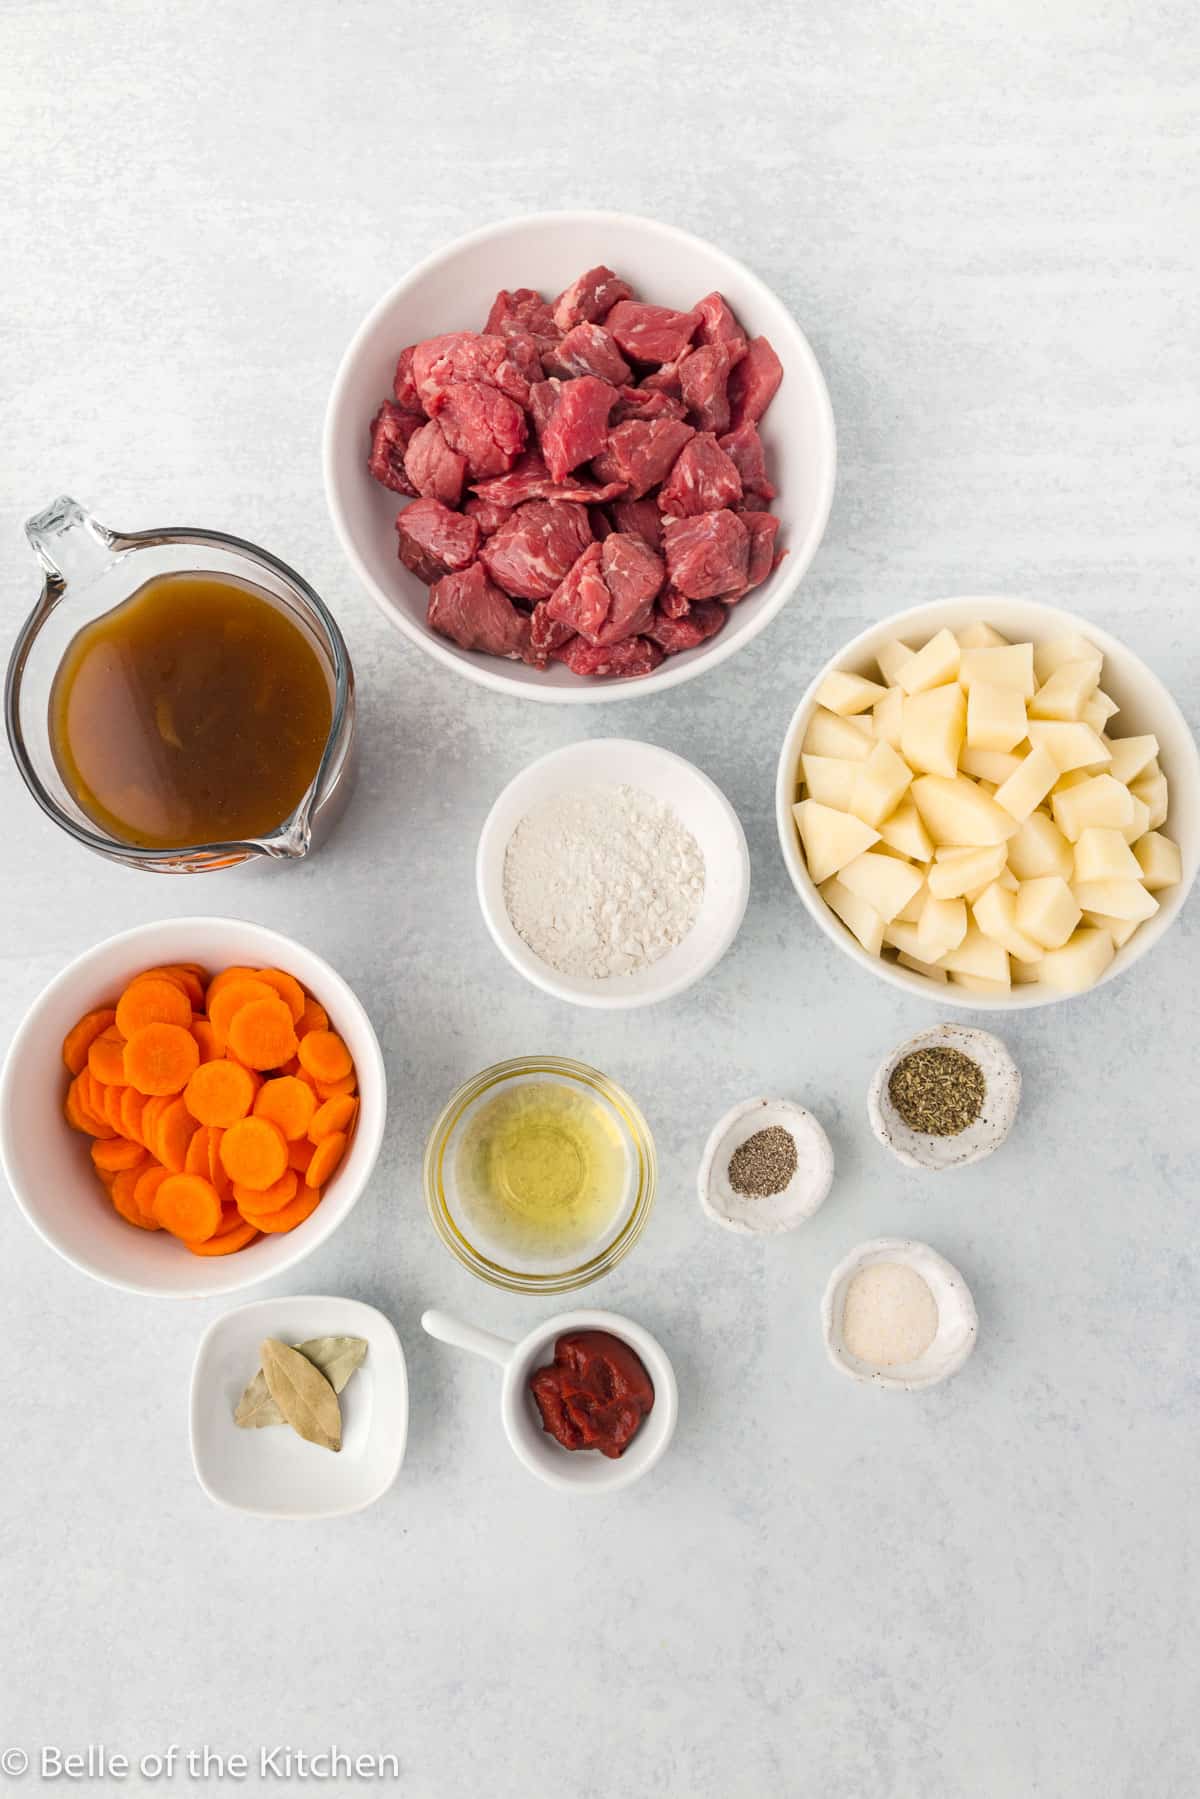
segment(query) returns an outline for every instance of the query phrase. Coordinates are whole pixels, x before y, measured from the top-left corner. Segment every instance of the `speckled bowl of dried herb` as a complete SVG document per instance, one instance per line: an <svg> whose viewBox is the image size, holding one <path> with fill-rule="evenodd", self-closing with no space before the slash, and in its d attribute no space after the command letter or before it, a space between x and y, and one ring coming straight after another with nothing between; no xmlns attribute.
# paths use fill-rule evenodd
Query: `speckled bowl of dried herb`
<svg viewBox="0 0 1200 1799"><path fill-rule="evenodd" d="M1021 1090L1021 1074L1003 1042L990 1033L967 1027L943 1024L909 1039L887 1057L877 1070L868 1093L868 1115L875 1137L906 1166L932 1172L964 1167L988 1157L1005 1141L1017 1116Z"/></svg>

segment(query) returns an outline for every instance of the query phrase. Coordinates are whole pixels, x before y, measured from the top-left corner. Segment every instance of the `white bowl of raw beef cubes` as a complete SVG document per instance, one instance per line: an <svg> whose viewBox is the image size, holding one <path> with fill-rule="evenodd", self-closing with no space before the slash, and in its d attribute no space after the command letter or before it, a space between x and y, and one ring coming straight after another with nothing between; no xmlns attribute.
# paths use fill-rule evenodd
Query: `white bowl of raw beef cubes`
<svg viewBox="0 0 1200 1799"><path fill-rule="evenodd" d="M353 338L336 377L327 412L324 448L325 487L334 525L354 569L388 620L439 662L487 687L533 700L578 703L630 697L678 684L726 659L764 628L799 584L821 541L832 499L836 459L834 424L825 382L806 338L782 302L744 265L698 238L645 218L600 212L548 214L512 220L462 238L417 266L377 304ZM766 411L756 420L773 500L747 474L742 495L705 503L727 509L672 524L677 543L691 542L693 569L726 555L721 533L748 545L749 584L735 604L712 593L687 595L667 582L651 606L640 599L657 566L605 504L575 504L580 541L516 542L507 565L491 538L512 515L471 490L474 482L509 473L513 458L511 394L521 394L525 452L546 452L547 437L521 383L541 371L449 369L444 382L465 383L443 402L474 393L487 417L439 413L396 370L402 351L448 332L482 332L500 291L534 290L552 305L583 273L601 265L615 272L640 302L690 313L705 296L721 294L732 311L728 335L768 341L782 366L782 379ZM587 330L602 356L613 356L607 325L624 341L632 384L657 375L669 345L637 341L638 312L627 315L624 332L603 305L591 308ZM521 575L541 554L572 572L574 589L548 595L546 579L524 592ZM604 454L576 464L566 483L619 485L628 470L604 468ZM712 433L701 447L727 472L736 451L713 449L721 425L690 409L685 419ZM635 416L641 433L644 399L630 399L614 408L610 424ZM705 322L675 361L724 332ZM722 373L719 384L748 386L747 366ZM555 494L527 493L541 507L566 502L560 484ZM461 495L453 498L461 472L445 441L468 460ZM639 632L611 644L631 616L645 620ZM397 518L412 505L415 522L399 537ZM597 376L621 384L620 357L614 373L597 364ZM490 440L498 453L489 475L483 457ZM595 538L625 534L607 550L591 542ZM597 601L607 616L588 636ZM575 383L572 399L587 400L588 383ZM778 515L775 521L749 517L759 507ZM552 619L551 601L570 618ZM652 490L648 530L656 531ZM487 393L467 379L479 373Z"/></svg>
<svg viewBox="0 0 1200 1799"><path fill-rule="evenodd" d="M1023 598L982 597L940 601L894 615L856 637L819 673L800 702L786 736L777 771L776 816L783 855L796 889L821 930L853 961L891 984L946 1005L983 1010L1024 1009L1072 996L1119 974L1155 945L1179 916L1200 864L1200 757L1186 722L1162 681L1123 644L1084 619Z"/></svg>

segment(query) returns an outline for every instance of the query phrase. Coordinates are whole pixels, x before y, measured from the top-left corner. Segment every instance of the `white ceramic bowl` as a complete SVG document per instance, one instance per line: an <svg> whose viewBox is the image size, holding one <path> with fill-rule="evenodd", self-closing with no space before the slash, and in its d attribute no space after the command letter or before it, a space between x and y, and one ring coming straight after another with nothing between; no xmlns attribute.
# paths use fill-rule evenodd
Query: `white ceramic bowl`
<svg viewBox="0 0 1200 1799"><path fill-rule="evenodd" d="M806 338L782 302L746 266L699 238L651 220L616 212L563 212L511 219L460 238L410 271L370 312L346 350L329 399L324 436L324 481L333 522L350 563L386 618L439 662L494 690L541 702L594 703L636 697L674 686L724 661L757 634L784 605L812 561L827 522L835 481L836 445L832 412L823 376ZM767 334L783 362L784 380L762 425L782 524L779 542L789 553L773 575L734 609L723 631L708 644L668 659L651 675L626 682L578 678L558 664L545 672L459 648L426 628L428 589L398 561L394 521L401 500L367 473L368 426L383 398L390 396L397 355L407 345L443 331L481 328L499 289L533 286L552 298L587 268L604 261L652 302L687 307L715 288L724 293L750 335Z"/></svg>
<svg viewBox="0 0 1200 1799"><path fill-rule="evenodd" d="M979 1012L1028 1009L1075 997L1037 985L1015 987L1005 995L984 995L950 984L934 983L919 974L867 953L826 906L809 875L791 811L797 790L800 750L822 681L832 670L845 669L878 677L873 658L881 645L893 637L918 646L945 626L955 631L982 619L1012 641L1041 641L1075 632L1086 636L1104 655L1102 686L1121 707L1113 726L1118 737L1153 732L1160 742L1160 761L1170 783L1170 813L1163 830L1181 846L1183 877L1177 886L1156 894L1161 908L1116 954L1097 986L1126 971L1161 939L1182 910L1200 864L1200 755L1184 717L1163 682L1124 644L1087 619L1023 597L982 596L940 600L894 614L859 634L820 670L797 705L784 740L776 775L776 822L783 857L800 898L825 935L864 970L939 1007L957 1007Z"/></svg>
<svg viewBox="0 0 1200 1799"><path fill-rule="evenodd" d="M834 1153L826 1132L812 1113L790 1100L756 1097L736 1104L715 1124L702 1155L698 1178L698 1193L703 1212L714 1222L735 1233L745 1235L777 1235L797 1228L815 1214L828 1196L834 1177ZM727 1174L732 1156L751 1136L770 1128L782 1128L791 1134L797 1150L797 1168L787 1186L775 1195L749 1196L735 1192Z"/></svg>
<svg viewBox="0 0 1200 1799"><path fill-rule="evenodd" d="M858 1246L835 1268L828 1281L821 1305L822 1328L827 1351L833 1366L849 1378L890 1390L917 1391L940 1383L960 1370L974 1349L978 1332L978 1319L972 1294L960 1272L934 1249L916 1240L879 1238ZM911 1268L923 1279L934 1297L938 1319L936 1335L925 1351L913 1361L881 1367L860 1359L849 1350L844 1339L844 1313L847 1294L854 1276L870 1265L893 1262Z"/></svg>
<svg viewBox="0 0 1200 1799"><path fill-rule="evenodd" d="M567 745L533 762L505 787L490 811L479 840L476 863L478 897L489 932L509 962L533 984L562 1000L601 1009L625 1009L652 1004L675 996L708 974L735 940L744 915L751 883L749 854L740 820L722 791L695 766L669 750L634 740L598 738ZM649 967L603 980L560 974L528 946L511 923L504 900L504 866L508 843L517 825L531 811L559 793L593 785L637 787L671 806L698 844L705 861L705 890L697 920L683 941Z"/></svg>
<svg viewBox="0 0 1200 1799"><path fill-rule="evenodd" d="M386 1078L381 1051L370 1020L354 992L326 961L294 940L257 924L233 919L200 917L174 919L131 929L94 946L65 968L34 1002L14 1037L0 1080L0 1162L16 1201L45 1242L81 1271L128 1291L173 1298L194 1298L234 1292L272 1278L299 1263L331 1235L349 1213L367 1183L380 1150L386 1110ZM352 1054L359 1079L360 1109L351 1143L314 1214L288 1234L266 1235L233 1256L196 1257L166 1232L144 1232L131 1227L114 1212L93 1172L87 1138L69 1128L62 1114L67 1079L60 1048L67 1031L88 1010L112 1003L127 981L146 967L194 960L213 970L229 965L278 966L293 974L321 1003Z"/></svg>
<svg viewBox="0 0 1200 1799"><path fill-rule="evenodd" d="M635 1483L659 1461L673 1438L678 1414L678 1390L672 1364L663 1348L647 1330L621 1315L599 1310L581 1310L551 1317L516 1343L431 1309L422 1316L422 1326L435 1339L494 1361L503 1371L500 1402L503 1427L515 1455L530 1472L555 1489L588 1494L610 1493ZM528 1388L529 1375L554 1358L554 1344L561 1335L576 1330L604 1331L626 1343L641 1359L654 1388L654 1405L620 1458L608 1458L597 1452L566 1450L547 1434Z"/></svg>
<svg viewBox="0 0 1200 1799"><path fill-rule="evenodd" d="M235 1510L281 1519L331 1518L364 1509L388 1492L399 1472L406 1448L409 1406L405 1356L394 1326L376 1307L341 1297L291 1296L249 1303L219 1317L209 1326L199 1345L193 1367L190 1397L190 1439L196 1477L212 1501ZM259 1348L268 1336L293 1345L320 1336L355 1336L367 1340L368 1352L341 1394L342 1448L335 1453L309 1443L285 1425L256 1429L240 1429L233 1420L238 1401L259 1367Z"/></svg>

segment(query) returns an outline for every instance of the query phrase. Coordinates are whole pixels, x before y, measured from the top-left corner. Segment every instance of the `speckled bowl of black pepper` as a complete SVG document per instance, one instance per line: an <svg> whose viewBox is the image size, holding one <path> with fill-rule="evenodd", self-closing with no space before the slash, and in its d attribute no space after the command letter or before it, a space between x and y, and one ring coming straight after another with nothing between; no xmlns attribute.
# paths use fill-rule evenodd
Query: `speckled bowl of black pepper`
<svg viewBox="0 0 1200 1799"><path fill-rule="evenodd" d="M1021 1089L1021 1074L1004 1044L991 1033L967 1027L943 1025L917 1035L893 1051L878 1067L868 1094L868 1113L874 1136L906 1166L932 1172L966 1166L987 1157L1004 1142L1017 1116Z"/></svg>
<svg viewBox="0 0 1200 1799"><path fill-rule="evenodd" d="M834 1174L833 1148L819 1121L804 1107L790 1100L755 1098L738 1103L718 1121L706 1144L699 1171L698 1186L700 1203L708 1219L738 1234L773 1235L796 1229L815 1213L828 1195Z"/></svg>

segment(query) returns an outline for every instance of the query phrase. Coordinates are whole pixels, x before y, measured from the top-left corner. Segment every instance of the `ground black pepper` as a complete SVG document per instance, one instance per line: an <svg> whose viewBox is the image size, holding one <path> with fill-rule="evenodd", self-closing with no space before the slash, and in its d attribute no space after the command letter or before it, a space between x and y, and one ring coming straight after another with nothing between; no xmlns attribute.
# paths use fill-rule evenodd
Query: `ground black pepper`
<svg viewBox="0 0 1200 1799"><path fill-rule="evenodd" d="M790 1133L781 1126L770 1126L751 1135L735 1151L728 1165L728 1178L734 1191L744 1197L771 1197L784 1191L795 1173L798 1163L796 1144Z"/></svg>
<svg viewBox="0 0 1200 1799"><path fill-rule="evenodd" d="M893 1069L888 1084L889 1098L902 1120L914 1131L937 1136L955 1136L978 1120L986 1094L986 1081L979 1065L954 1047L931 1047L912 1052L901 1059Z"/></svg>

